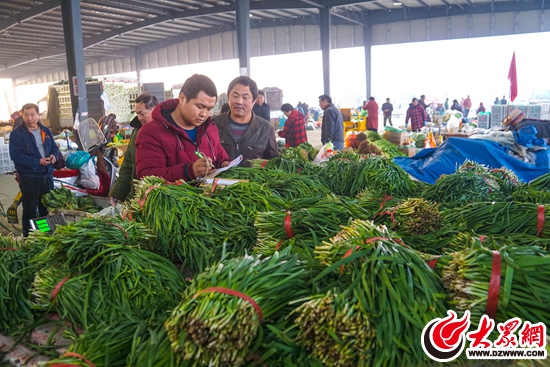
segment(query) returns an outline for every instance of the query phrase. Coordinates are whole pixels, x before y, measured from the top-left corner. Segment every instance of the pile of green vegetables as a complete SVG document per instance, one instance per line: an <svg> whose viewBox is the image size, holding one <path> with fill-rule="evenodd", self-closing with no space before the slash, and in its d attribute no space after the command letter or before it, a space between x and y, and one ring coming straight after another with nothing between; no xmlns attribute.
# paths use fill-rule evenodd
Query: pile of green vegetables
<svg viewBox="0 0 550 367"><path fill-rule="evenodd" d="M53 189L42 197L42 204L50 211L54 211L57 209L81 211L92 213L98 213L102 208L94 203L91 196L76 197L70 190L63 187L57 189Z"/></svg>

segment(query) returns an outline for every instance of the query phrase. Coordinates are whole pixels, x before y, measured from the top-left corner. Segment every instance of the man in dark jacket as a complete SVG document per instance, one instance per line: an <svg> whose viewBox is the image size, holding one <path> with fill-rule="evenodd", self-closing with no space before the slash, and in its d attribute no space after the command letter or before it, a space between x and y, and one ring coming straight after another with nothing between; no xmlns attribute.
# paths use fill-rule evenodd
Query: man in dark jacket
<svg viewBox="0 0 550 367"><path fill-rule="evenodd" d="M320 96L319 97L319 105L324 111L322 123L321 139L322 145L332 142L335 150L342 150L344 147L344 138L343 119L342 114L338 108L332 104L332 98L325 94Z"/></svg>
<svg viewBox="0 0 550 367"><path fill-rule="evenodd" d="M134 194L134 180L137 179L135 161L136 141L139 130L144 125L152 121L152 111L155 106L159 104L157 97L149 93L143 93L135 99L135 107L136 117L131 121L130 125L133 129L128 146L124 155L124 160L119 172L118 178L114 186L111 191L110 196L111 204L115 205L120 201L133 198Z"/></svg>
<svg viewBox="0 0 550 367"><path fill-rule="evenodd" d="M22 115L24 123L12 131L9 144L10 156L14 162L19 178L19 184L22 196L23 213L22 218L23 235L27 238L30 228L30 220L36 218L37 208L40 216L46 216L48 212L41 202L42 196L53 189L53 165L59 156L59 151L51 131L40 122L39 107L35 104L30 103L24 105L22 109Z"/></svg>
<svg viewBox="0 0 550 367"><path fill-rule="evenodd" d="M142 126L136 140L136 172L138 179L147 176L157 176L173 182L179 180L190 181L214 172L218 168L227 166L230 161L219 140L217 127L213 124L209 114L216 104L217 96L217 90L212 80L203 75L195 74L186 80L181 89L178 99L172 99L158 105L152 112L152 121Z"/></svg>
<svg viewBox="0 0 550 367"><path fill-rule="evenodd" d="M390 104L390 98L386 98L386 102L382 105L382 109L384 114L384 118L383 123L384 121L384 127L386 127L386 122L389 121L390 126L394 126L392 124L392 118L393 106L391 102Z"/></svg>
<svg viewBox="0 0 550 367"><path fill-rule="evenodd" d="M432 120L427 112L428 105L426 104L425 99L426 99L425 95L421 95L420 100L418 100L418 103L423 107L426 112L426 114L428 117L426 121L429 122Z"/></svg>
<svg viewBox="0 0 550 367"><path fill-rule="evenodd" d="M296 147L302 143L307 141L307 135L305 127L305 118L303 114L299 111L294 109L292 105L288 103L282 104L281 110L287 118L284 125L283 129L278 132L279 136L285 139L286 147Z"/></svg>
<svg viewBox="0 0 550 367"><path fill-rule="evenodd" d="M259 89L257 98L255 103L253 107L253 111L257 116L261 117L269 122L270 120L270 106L266 103L265 102L265 95L263 91Z"/></svg>
<svg viewBox="0 0 550 367"><path fill-rule="evenodd" d="M244 156L240 166L251 166L250 160L255 159L270 159L278 156L278 153L274 129L272 125L266 120L260 117L253 112L253 106L258 95L258 89L256 84L252 79L247 76L241 76L234 79L228 86L228 95L230 108L230 112L215 117L214 122L217 126L219 130L219 135L221 144L231 159L235 159L240 155Z"/></svg>

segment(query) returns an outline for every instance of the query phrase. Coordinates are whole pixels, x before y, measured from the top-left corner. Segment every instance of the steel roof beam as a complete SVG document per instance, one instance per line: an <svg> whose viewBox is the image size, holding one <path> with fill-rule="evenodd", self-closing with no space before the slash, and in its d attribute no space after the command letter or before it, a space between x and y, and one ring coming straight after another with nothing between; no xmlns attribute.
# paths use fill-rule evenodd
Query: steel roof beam
<svg viewBox="0 0 550 367"><path fill-rule="evenodd" d="M19 24L32 19L43 14L59 7L60 7L60 0L51 0L47 1L40 5L34 6L30 9L21 12L16 15L6 19L0 20L0 32L8 29Z"/></svg>
<svg viewBox="0 0 550 367"><path fill-rule="evenodd" d="M429 8L428 3L427 5L424 1L420 0L416 0L416 1L426 8Z"/></svg>

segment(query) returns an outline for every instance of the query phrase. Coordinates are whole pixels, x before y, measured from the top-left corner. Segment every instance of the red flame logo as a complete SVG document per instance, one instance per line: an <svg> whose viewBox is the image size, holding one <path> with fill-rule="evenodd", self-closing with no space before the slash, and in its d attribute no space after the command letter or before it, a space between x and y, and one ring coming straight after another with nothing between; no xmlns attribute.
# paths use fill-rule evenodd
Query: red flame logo
<svg viewBox="0 0 550 367"><path fill-rule="evenodd" d="M464 315L461 319L457 319L457 315L454 311L450 310L448 312L448 317L434 324L432 340L435 346L445 351L455 348L460 341L463 333L469 326L469 313Z"/></svg>
<svg viewBox="0 0 550 367"><path fill-rule="evenodd" d="M447 313L449 316L443 319L439 318L432 320L424 327L422 334L422 344L424 352L434 360L441 362L446 362L456 359L463 351L465 344L465 334L470 325L470 312L467 310L462 318L458 319L456 313L448 309Z"/></svg>

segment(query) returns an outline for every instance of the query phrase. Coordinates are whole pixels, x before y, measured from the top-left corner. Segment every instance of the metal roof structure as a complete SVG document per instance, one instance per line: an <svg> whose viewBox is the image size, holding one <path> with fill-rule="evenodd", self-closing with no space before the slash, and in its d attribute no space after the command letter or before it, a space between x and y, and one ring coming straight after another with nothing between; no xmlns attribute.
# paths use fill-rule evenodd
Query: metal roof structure
<svg viewBox="0 0 550 367"><path fill-rule="evenodd" d="M237 30L235 0L80 0L85 62L131 58L185 41L215 34ZM332 25L347 25L368 27L378 24L461 15L544 10L550 8L550 1L535 0L399 0L402 5L396 5L397 0L250 0L250 29L258 28L299 25L319 25L320 9L331 8ZM65 46L61 8L61 0L0 0L0 77L16 79L66 67Z"/></svg>

